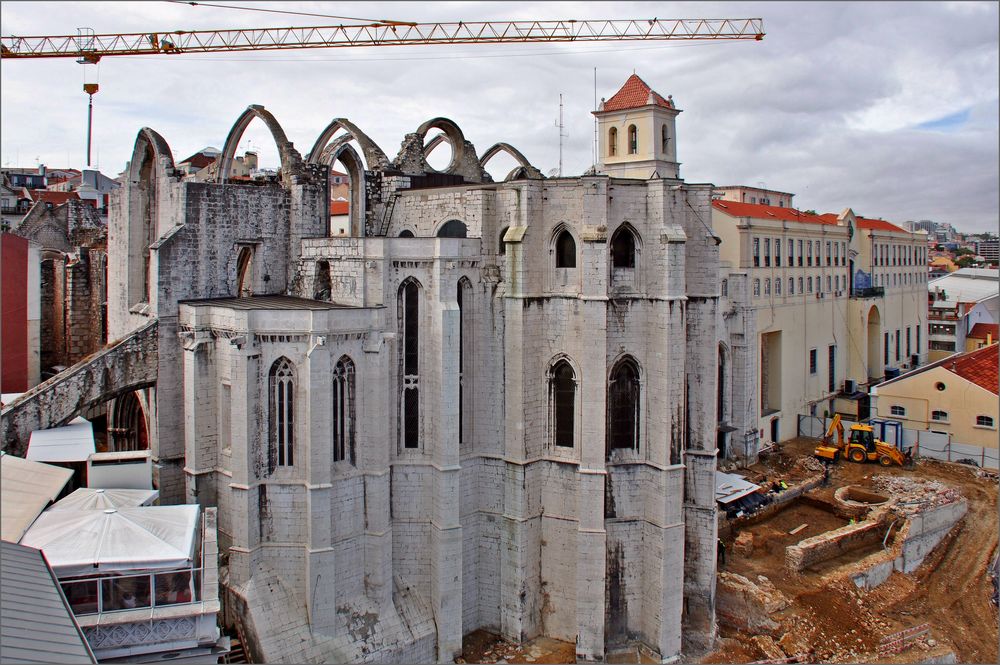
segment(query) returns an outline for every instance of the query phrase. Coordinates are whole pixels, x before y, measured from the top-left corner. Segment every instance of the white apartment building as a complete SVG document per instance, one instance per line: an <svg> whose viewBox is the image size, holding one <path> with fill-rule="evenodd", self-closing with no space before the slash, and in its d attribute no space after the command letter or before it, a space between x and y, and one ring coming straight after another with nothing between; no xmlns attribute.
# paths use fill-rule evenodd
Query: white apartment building
<svg viewBox="0 0 1000 665"><path fill-rule="evenodd" d="M854 418L868 417L867 388L926 360L926 247L922 236L908 232L884 220L864 218L847 209L840 214L808 214L789 207L714 199L712 224L721 241L720 380L726 392L719 399L719 456L753 457L762 444L796 437L798 415L844 412Z"/></svg>

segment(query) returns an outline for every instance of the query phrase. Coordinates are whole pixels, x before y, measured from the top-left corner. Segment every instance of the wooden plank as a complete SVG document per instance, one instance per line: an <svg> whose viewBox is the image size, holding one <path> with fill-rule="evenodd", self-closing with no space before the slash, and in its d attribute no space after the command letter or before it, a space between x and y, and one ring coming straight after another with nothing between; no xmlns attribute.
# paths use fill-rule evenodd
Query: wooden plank
<svg viewBox="0 0 1000 665"><path fill-rule="evenodd" d="M794 535L805 529L808 525L807 523L803 523L789 532L789 535Z"/></svg>

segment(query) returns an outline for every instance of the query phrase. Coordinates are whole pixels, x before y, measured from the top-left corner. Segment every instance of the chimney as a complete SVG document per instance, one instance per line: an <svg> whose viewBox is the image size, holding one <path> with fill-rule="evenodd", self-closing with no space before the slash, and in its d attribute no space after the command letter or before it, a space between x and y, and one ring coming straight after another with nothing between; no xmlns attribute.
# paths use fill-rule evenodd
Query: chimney
<svg viewBox="0 0 1000 665"><path fill-rule="evenodd" d="M258 166L258 156L256 152L249 151L245 153L245 163L248 169L252 172L257 170Z"/></svg>
<svg viewBox="0 0 1000 665"><path fill-rule="evenodd" d="M38 169L38 175L40 175L44 177L46 173L46 168L45 164L39 164Z"/></svg>

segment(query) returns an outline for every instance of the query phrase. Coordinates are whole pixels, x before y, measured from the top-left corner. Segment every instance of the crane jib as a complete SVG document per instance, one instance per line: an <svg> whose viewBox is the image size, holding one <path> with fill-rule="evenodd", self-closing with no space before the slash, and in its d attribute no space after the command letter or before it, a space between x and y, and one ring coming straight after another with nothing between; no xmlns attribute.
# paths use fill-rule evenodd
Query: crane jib
<svg viewBox="0 0 1000 665"><path fill-rule="evenodd" d="M760 40L764 37L763 18L723 19L671 19L645 19L421 23L383 22L348 25L212 30L95 34L89 29L82 28L77 35L45 36L0 36L0 59L73 57L88 62L96 62L103 57L113 56L227 52L261 50L484 43L558 43L575 42L698 40Z"/></svg>

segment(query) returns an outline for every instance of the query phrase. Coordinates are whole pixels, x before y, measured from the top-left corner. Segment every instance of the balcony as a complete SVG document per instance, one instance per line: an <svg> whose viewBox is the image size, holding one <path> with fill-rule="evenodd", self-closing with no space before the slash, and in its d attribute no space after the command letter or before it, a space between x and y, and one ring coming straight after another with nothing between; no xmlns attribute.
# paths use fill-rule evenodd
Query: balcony
<svg viewBox="0 0 1000 665"><path fill-rule="evenodd" d="M865 298L884 297L885 293L884 287L876 287L856 288L851 293L851 297L854 298L864 299Z"/></svg>

